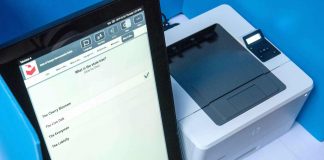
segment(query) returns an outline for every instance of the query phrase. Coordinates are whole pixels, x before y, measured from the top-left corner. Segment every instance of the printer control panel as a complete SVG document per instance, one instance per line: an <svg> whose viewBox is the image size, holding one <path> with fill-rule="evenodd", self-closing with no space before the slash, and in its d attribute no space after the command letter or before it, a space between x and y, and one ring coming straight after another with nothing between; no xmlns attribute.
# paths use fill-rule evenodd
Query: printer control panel
<svg viewBox="0 0 324 160"><path fill-rule="evenodd" d="M265 38L262 33L261 30L257 30L243 37L243 39L248 49L257 57L263 62L265 62L280 54L280 51L275 47L266 39Z"/></svg>

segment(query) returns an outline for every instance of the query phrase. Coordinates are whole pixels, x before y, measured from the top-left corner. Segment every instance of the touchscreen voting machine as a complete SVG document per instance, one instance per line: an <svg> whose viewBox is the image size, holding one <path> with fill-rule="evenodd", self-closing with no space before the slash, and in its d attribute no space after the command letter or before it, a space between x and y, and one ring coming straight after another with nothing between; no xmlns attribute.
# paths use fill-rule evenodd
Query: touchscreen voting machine
<svg viewBox="0 0 324 160"><path fill-rule="evenodd" d="M128 159L153 160L176 160L181 159L180 149L178 143L176 122L172 98L171 88L161 22L158 1L124 0L119 0L99 6L73 18L57 24L53 27L8 46L0 49L2 63L0 69L3 77L37 132L40 139L44 159L102 159L123 160Z"/></svg>

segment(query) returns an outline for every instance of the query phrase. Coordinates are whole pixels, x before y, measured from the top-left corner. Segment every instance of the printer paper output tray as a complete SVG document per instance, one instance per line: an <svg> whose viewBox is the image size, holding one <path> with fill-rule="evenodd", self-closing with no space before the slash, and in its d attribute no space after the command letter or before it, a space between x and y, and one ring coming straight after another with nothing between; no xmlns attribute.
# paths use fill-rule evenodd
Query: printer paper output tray
<svg viewBox="0 0 324 160"><path fill-rule="evenodd" d="M172 76L217 125L221 125L259 104L265 100L285 89L285 85L277 78L260 62L251 54L238 42L218 23L207 28L201 32L190 36L170 46L174 50L182 50L177 52L182 56L176 56L175 53L170 53L174 55L171 59L170 70ZM181 47L189 44L188 39L195 41L192 46ZM205 41L197 36L209 37ZM205 34L210 36L203 36Z"/></svg>

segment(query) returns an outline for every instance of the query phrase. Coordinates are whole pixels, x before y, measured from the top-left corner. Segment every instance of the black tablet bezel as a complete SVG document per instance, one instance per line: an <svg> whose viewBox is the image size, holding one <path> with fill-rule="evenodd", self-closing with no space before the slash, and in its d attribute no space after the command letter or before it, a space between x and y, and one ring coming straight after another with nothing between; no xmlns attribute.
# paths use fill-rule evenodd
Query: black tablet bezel
<svg viewBox="0 0 324 160"><path fill-rule="evenodd" d="M157 88L164 131L169 159L172 160L181 160L182 158L177 131L176 119L171 87L170 76L168 68L168 62L162 24L159 2L158 0L116 0L112 2L108 2L87 10L86 12L71 18L72 17L66 18L58 23L40 31L35 34L23 38L18 42L0 48L0 73L12 92L36 131L41 142L42 155L44 159L50 159L48 151L31 103L20 72L18 59L28 56L38 54L42 55L47 50L55 50L55 46L66 39L60 39L66 32L74 31L73 35L68 35L75 40L87 34L90 29L119 16L142 7L145 13L149 40ZM51 40L47 40L49 36Z"/></svg>

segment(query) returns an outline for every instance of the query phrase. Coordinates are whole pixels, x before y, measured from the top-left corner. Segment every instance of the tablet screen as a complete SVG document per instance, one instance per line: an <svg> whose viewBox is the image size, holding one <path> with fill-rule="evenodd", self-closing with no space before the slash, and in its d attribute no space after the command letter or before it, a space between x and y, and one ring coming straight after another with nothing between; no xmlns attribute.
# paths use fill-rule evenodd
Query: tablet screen
<svg viewBox="0 0 324 160"><path fill-rule="evenodd" d="M20 71L48 150L50 155L51 159L100 159L123 160L127 159L148 160L168 159L157 91L144 13L141 8L105 23L104 27L101 27L77 40L37 57L28 57L20 60Z"/></svg>

